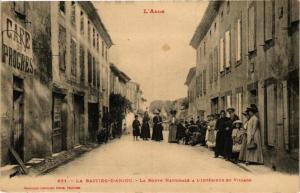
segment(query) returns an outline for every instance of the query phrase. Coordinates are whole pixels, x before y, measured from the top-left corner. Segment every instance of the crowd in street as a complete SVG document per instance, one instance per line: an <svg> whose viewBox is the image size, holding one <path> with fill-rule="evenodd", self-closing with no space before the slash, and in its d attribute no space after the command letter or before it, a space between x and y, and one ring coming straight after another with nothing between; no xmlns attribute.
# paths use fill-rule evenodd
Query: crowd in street
<svg viewBox="0 0 300 193"><path fill-rule="evenodd" d="M194 146L199 144L210 149L214 152L214 157L217 158L221 157L228 161L235 163L244 162L247 164L263 164L262 143L259 122L257 105L252 104L242 113L244 117L244 123L235 113L235 108L229 108L225 110L221 110L220 113L208 115L206 120L198 116L196 121L192 118L189 120L181 119L176 121L175 114L170 121L163 121L159 109L155 110L153 120L153 129L152 136L150 136L150 127L149 123L150 119L148 112L145 112L141 125L138 115L135 115L135 119L132 124L134 140L138 140L139 137L144 140L161 141L163 140L163 123L167 122L169 126L169 131L168 142Z"/></svg>

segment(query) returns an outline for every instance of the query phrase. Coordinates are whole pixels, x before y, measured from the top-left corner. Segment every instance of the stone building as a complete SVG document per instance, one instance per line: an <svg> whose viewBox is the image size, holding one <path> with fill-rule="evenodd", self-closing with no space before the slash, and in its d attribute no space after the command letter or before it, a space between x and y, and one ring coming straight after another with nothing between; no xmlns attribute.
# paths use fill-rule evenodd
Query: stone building
<svg viewBox="0 0 300 193"><path fill-rule="evenodd" d="M13 147L25 162L34 157L45 157L94 140L96 131L101 128L101 109L108 108L108 98L109 82L108 78L109 71L102 68L108 69L108 50L112 45L112 41L103 24L95 8L91 2L76 2L72 1L62 2L9 2L1 3L1 40L2 44L1 77L1 165L10 164L9 147Z"/></svg>
<svg viewBox="0 0 300 193"><path fill-rule="evenodd" d="M196 90L196 67L191 67L189 71L186 79L185 84L188 88L187 91L188 105L187 116L191 118L196 118L198 108L197 110ZM201 114L200 112L199 117Z"/></svg>
<svg viewBox="0 0 300 193"><path fill-rule="evenodd" d="M119 94L126 98L127 95L127 84L130 80L130 77L129 77L115 65L111 63L110 66L110 94Z"/></svg>
<svg viewBox="0 0 300 193"><path fill-rule="evenodd" d="M299 134L299 110L298 106L299 98L299 29L299 0L281 0L279 1L214 1L210 2L202 20L196 30L190 44L196 50L197 56L196 69L198 111L202 111L206 114L215 113L230 107L234 107L238 116L242 117L241 113L250 104L258 105L264 149L265 164L277 169L293 172L298 170Z"/></svg>

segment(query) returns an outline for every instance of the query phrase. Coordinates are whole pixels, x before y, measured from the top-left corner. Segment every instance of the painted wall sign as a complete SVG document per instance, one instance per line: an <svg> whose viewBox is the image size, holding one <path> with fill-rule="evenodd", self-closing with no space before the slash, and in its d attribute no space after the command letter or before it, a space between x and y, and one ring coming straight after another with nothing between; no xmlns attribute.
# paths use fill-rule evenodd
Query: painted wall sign
<svg viewBox="0 0 300 193"><path fill-rule="evenodd" d="M32 48L32 38L30 33L23 27L12 19L8 17L4 17L2 21L2 62L10 66L23 72L32 74L34 69L33 65Z"/></svg>

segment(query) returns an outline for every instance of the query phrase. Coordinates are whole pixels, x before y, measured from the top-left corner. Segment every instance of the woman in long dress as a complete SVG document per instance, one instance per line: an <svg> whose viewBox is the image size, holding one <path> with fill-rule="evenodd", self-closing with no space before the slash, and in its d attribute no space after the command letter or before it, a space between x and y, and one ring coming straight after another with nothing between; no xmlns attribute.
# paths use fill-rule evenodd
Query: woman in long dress
<svg viewBox="0 0 300 193"><path fill-rule="evenodd" d="M171 122L169 126L169 131L168 142L171 143L177 142L176 134L177 132L176 118L173 116L171 120Z"/></svg>
<svg viewBox="0 0 300 193"><path fill-rule="evenodd" d="M162 117L159 115L159 111L157 110L156 109L155 114L156 114L153 119L153 127L152 140L159 141L163 140L163 136L162 132L163 130L162 121Z"/></svg>
<svg viewBox="0 0 300 193"><path fill-rule="evenodd" d="M241 149L239 155L239 160L242 161L246 161L246 157L247 143L247 126L249 118L248 114L246 111L241 114L243 114L245 118L245 122L244 122L242 130L243 130L242 141Z"/></svg>
<svg viewBox="0 0 300 193"><path fill-rule="evenodd" d="M141 129L141 138L144 140L148 140L149 137L150 139L150 131L149 120L150 120L148 112L146 111L143 118L143 121Z"/></svg>
<svg viewBox="0 0 300 193"><path fill-rule="evenodd" d="M211 115L207 118L209 118L208 122L207 127L205 138L206 144L208 147L209 148L214 148L216 143L216 132L215 128L216 124L216 120L214 119L214 115Z"/></svg>
<svg viewBox="0 0 300 193"><path fill-rule="evenodd" d="M258 111L255 105L251 105L251 107L248 107L247 110L248 113L250 118L249 119L247 126L247 140L246 159L246 164L254 163L263 164L264 162L263 157L262 146L261 133L259 125L259 120L256 114ZM254 148L250 149L249 146L254 143L256 144L256 148Z"/></svg>

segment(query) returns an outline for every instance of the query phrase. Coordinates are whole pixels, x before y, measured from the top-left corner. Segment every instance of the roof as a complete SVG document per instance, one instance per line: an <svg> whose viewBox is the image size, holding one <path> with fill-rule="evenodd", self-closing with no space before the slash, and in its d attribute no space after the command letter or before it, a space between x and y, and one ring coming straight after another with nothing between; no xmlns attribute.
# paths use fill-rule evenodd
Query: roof
<svg viewBox="0 0 300 193"><path fill-rule="evenodd" d="M191 81L195 75L196 73L196 67L194 67L190 68L190 69L185 82L185 85L189 85L191 82Z"/></svg>
<svg viewBox="0 0 300 193"><path fill-rule="evenodd" d="M94 6L92 2L88 1L78 1L78 2L84 9L89 17L89 18L93 23L99 32L101 37L102 37L104 41L108 47L109 49L113 44L112 40L98 13L96 8Z"/></svg>
<svg viewBox="0 0 300 193"><path fill-rule="evenodd" d="M190 45L195 49L197 49L200 43L208 31L214 19L217 15L221 4L225 1L221 0L218 0L220 1L210 1L208 6L193 36L190 42Z"/></svg>
<svg viewBox="0 0 300 193"><path fill-rule="evenodd" d="M110 63L110 68L112 72L113 73L117 76L118 76L120 80L126 83L127 82L131 80L129 76L128 76L115 65L112 63Z"/></svg>

